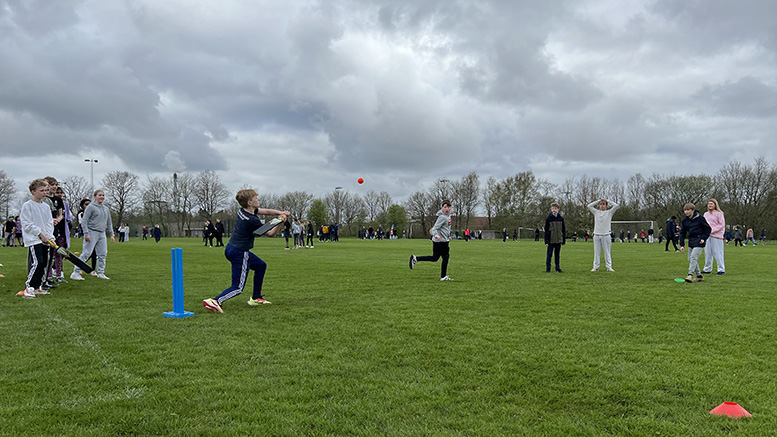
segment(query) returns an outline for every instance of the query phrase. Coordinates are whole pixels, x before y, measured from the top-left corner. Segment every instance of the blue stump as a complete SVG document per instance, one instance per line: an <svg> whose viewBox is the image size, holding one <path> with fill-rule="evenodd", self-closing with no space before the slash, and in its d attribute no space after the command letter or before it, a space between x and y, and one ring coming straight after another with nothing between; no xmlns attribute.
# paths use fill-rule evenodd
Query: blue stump
<svg viewBox="0 0 777 437"><path fill-rule="evenodd" d="M182 248L173 248L171 251L172 277L173 299L173 312L164 312L163 315L169 318L181 318L193 316L193 312L184 311L184 300L183 277Z"/></svg>

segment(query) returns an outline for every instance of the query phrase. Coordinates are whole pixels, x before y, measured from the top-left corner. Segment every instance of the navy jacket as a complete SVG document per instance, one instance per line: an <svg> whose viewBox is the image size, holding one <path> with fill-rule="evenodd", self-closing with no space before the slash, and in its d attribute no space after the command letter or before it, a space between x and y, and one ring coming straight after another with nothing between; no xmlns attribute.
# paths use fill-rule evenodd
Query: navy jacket
<svg viewBox="0 0 777 437"><path fill-rule="evenodd" d="M705 246L711 232L711 228L702 215L697 211L694 212L691 218L686 217L682 220L680 234L680 245L681 247L685 246L684 241L687 234L688 240L688 245L690 248L701 247ZM704 243L700 243L700 240L704 240Z"/></svg>
<svg viewBox="0 0 777 437"><path fill-rule="evenodd" d="M666 232L667 238L671 238L675 237L676 233L676 223L670 218L668 218L666 224Z"/></svg>

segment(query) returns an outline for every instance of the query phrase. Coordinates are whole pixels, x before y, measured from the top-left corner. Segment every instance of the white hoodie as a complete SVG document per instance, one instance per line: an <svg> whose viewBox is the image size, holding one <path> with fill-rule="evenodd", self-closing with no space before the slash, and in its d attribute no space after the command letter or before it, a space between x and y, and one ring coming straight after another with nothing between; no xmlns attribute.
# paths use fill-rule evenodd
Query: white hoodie
<svg viewBox="0 0 777 437"><path fill-rule="evenodd" d="M20 220L22 228L24 246L28 247L42 243L39 236L42 233L52 240L54 229L52 214L50 208L46 203L29 200L24 203L20 212Z"/></svg>
<svg viewBox="0 0 777 437"><path fill-rule="evenodd" d="M615 211L619 208L619 204L612 201L607 201L613 208L603 211L596 208L601 200L597 200L587 205L588 209L594 216L595 220L594 235L605 235L609 236L611 233L611 221Z"/></svg>

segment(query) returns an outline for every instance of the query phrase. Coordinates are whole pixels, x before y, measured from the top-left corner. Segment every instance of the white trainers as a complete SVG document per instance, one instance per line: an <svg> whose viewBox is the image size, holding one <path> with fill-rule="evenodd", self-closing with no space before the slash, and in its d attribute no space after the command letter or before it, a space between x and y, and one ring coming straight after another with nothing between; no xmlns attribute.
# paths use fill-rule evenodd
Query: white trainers
<svg viewBox="0 0 777 437"><path fill-rule="evenodd" d="M90 274L93 276L98 276L98 273L96 271L92 271Z"/></svg>
<svg viewBox="0 0 777 437"><path fill-rule="evenodd" d="M106 276L106 275L102 273L98 273L96 276L101 279L109 280L110 278Z"/></svg>
<svg viewBox="0 0 777 437"><path fill-rule="evenodd" d="M70 276L70 279L73 280L85 280L81 275L81 274L77 272L73 272Z"/></svg>
<svg viewBox="0 0 777 437"><path fill-rule="evenodd" d="M24 298L35 298L35 290L31 287L27 287L29 288L26 288L21 296Z"/></svg>
<svg viewBox="0 0 777 437"><path fill-rule="evenodd" d="M592 268L591 272L598 272L599 269L597 268Z"/></svg>
<svg viewBox="0 0 777 437"><path fill-rule="evenodd" d="M444 281L452 281L453 279L449 277L447 275L443 277L439 280Z"/></svg>
<svg viewBox="0 0 777 437"><path fill-rule="evenodd" d="M48 295L52 294L47 290L42 288L41 289L37 289L32 292L36 295Z"/></svg>

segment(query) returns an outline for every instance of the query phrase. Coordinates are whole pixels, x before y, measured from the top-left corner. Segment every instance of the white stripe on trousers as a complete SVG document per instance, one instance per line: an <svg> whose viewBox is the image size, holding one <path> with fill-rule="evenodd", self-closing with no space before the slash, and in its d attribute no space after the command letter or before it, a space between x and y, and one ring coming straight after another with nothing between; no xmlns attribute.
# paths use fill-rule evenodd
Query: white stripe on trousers
<svg viewBox="0 0 777 437"><path fill-rule="evenodd" d="M224 296L218 301L219 305L220 305L227 300L238 295L242 293L246 282L249 271L248 265L249 257L249 253L247 250L244 254L241 272L238 288L230 292Z"/></svg>
<svg viewBox="0 0 777 437"><path fill-rule="evenodd" d="M28 288L30 287L30 283L39 263L35 253L35 245L30 246L28 252L32 259L32 263L29 267L28 275L26 283L26 287Z"/></svg>

